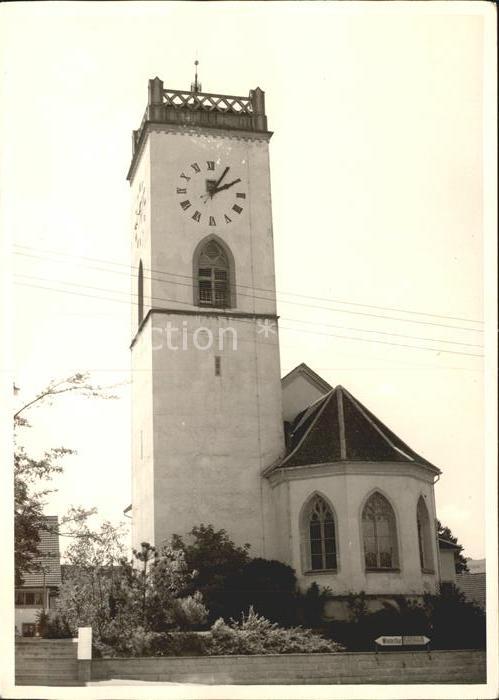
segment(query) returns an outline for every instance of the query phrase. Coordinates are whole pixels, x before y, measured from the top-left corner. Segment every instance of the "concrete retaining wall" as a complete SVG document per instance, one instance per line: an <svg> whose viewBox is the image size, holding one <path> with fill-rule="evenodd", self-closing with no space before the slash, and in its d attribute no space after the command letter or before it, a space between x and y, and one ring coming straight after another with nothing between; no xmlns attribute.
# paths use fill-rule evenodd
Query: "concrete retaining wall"
<svg viewBox="0 0 499 700"><path fill-rule="evenodd" d="M250 656L131 658L93 659L92 664L92 680L108 680L112 679L181 682L208 684L401 684L422 683L486 683L485 652L473 650L454 651L367 653L303 654Z"/></svg>

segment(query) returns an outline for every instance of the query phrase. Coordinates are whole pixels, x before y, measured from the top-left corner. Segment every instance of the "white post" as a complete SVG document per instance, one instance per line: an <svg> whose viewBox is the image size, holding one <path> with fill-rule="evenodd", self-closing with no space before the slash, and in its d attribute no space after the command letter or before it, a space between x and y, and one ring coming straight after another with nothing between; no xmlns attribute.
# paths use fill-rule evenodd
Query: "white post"
<svg viewBox="0 0 499 700"><path fill-rule="evenodd" d="M79 627L78 630L77 655L78 665L78 679L83 682L91 680L92 639L92 627Z"/></svg>

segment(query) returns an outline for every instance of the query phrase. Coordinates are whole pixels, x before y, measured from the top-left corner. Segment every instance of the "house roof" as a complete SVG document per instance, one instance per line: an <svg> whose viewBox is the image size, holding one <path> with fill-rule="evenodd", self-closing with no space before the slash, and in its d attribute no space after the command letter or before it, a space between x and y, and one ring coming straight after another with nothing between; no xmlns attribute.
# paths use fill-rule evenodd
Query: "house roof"
<svg viewBox="0 0 499 700"><path fill-rule="evenodd" d="M483 609L485 609L486 603L486 574L482 572L483 573L462 573L456 575L456 587L463 592L466 598L480 606Z"/></svg>
<svg viewBox="0 0 499 700"><path fill-rule="evenodd" d="M309 367L305 363L301 363L292 370L281 379L282 386L284 387L298 375L302 375L304 376L321 391L324 393L331 391L333 387L325 380L316 373Z"/></svg>
<svg viewBox="0 0 499 700"><path fill-rule="evenodd" d="M343 387L338 386L312 404L297 416L290 429L290 440L288 453L285 458L271 469L292 467L346 461L397 462L422 465L439 474L440 470L414 451L396 435Z"/></svg>
<svg viewBox="0 0 499 700"><path fill-rule="evenodd" d="M438 540L439 548L442 549L448 549L459 550L461 546L449 540L439 537Z"/></svg>
<svg viewBox="0 0 499 700"><path fill-rule="evenodd" d="M37 569L23 574L23 584L22 588L31 587L40 587L44 585L49 586L61 586L61 580L60 553L59 549L58 516L44 516L43 520L44 524L39 531L40 542L38 548L42 556L33 560Z"/></svg>

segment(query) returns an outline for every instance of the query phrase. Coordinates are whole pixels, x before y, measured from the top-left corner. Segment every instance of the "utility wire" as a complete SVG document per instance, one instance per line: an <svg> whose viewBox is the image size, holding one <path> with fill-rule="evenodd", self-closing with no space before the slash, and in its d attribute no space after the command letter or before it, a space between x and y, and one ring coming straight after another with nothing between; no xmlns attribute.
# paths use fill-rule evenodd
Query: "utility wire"
<svg viewBox="0 0 499 700"><path fill-rule="evenodd" d="M319 297L284 291L252 286L248 285L236 284L236 288L267 292L271 294L281 294L319 301L324 301L330 303L340 303L348 305L399 312L416 315L420 315L437 318L483 324L483 321L428 312L410 310L397 307L384 306L355 302L332 298ZM129 265L125 263L85 256L75 256L70 254L33 247L16 244L14 247L37 251L51 255L55 255L72 258L79 260L84 260L122 267L132 270L138 271L138 266ZM158 269L150 268L143 266L143 270L154 274L167 275L192 280L191 276ZM298 303L283 300L283 303ZM19 252L20 255L27 255L27 254ZM394 319L397 320L410 320L408 319Z"/></svg>
<svg viewBox="0 0 499 700"><path fill-rule="evenodd" d="M433 342L438 342L463 346L483 348L482 344L468 343L450 340L409 335L370 329L350 327L337 324L324 323L292 318L281 316L281 320L312 325L319 327L327 327L336 328L358 332L371 333L403 338ZM34 276L17 273L17 276L38 281L50 283L58 283L72 286L115 294L120 294L134 297L138 297L137 292L129 292L122 290L115 290L108 288L98 287L51 278L46 278L38 276ZM152 306L152 301L167 302L174 302L191 307L192 303L184 302L170 298L153 296L150 297ZM192 285L182 285L192 287Z"/></svg>
<svg viewBox="0 0 499 700"><path fill-rule="evenodd" d="M436 348L396 343L374 339L366 339L334 334L323 333L316 331L308 331L301 329L297 329L287 326L279 326L283 329L301 333L309 333L313 334L346 339L363 342L368 342L412 349L428 351L439 353L454 354L465 356L476 357L481 358L483 355ZM102 299L117 303L129 304L129 302L124 300L108 298L101 295L91 295L80 292L38 285L20 282L15 282L15 285L33 288L42 289L96 299ZM239 319L238 322L247 322L243 319Z"/></svg>
<svg viewBox="0 0 499 700"><path fill-rule="evenodd" d="M280 303L312 308L334 312L351 314L375 318L427 325L465 331L483 333L481 329L470 328L416 319L404 318L390 316L328 307L321 305L306 304L282 299ZM190 280L189 284L161 278L143 276L146 279L174 285L192 287L192 276L178 275L171 273L162 272L163 275L170 274L174 276L179 276ZM254 300L273 301L273 298L259 296L238 291L238 295L250 298ZM80 262L78 264L116 274L129 274L125 272L90 266ZM25 256L45 259L42 256L24 253L16 253ZM65 261L54 260L54 262L61 263ZM124 265L120 263L110 263L117 265ZM417 312L406 312L409 313L419 313Z"/></svg>

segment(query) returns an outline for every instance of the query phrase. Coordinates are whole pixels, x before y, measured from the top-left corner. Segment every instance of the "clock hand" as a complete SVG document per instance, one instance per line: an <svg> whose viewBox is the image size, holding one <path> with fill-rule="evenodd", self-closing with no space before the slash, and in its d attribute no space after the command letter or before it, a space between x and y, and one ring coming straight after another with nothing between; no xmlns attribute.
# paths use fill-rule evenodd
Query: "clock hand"
<svg viewBox="0 0 499 700"><path fill-rule="evenodd" d="M211 195L212 195L220 191L227 189L240 182L242 182L240 178L237 179L229 183L223 185L219 187L212 190Z"/></svg>
<svg viewBox="0 0 499 700"><path fill-rule="evenodd" d="M222 181L229 170L230 168L231 167L227 166L218 180L214 185L212 191L216 190L218 187L221 181Z"/></svg>

